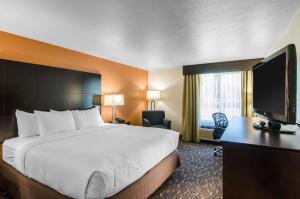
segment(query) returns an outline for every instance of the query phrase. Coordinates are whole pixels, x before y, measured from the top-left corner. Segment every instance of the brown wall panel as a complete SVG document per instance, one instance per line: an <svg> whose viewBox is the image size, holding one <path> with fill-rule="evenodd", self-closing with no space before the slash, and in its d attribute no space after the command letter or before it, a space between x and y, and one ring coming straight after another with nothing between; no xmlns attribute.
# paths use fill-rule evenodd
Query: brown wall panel
<svg viewBox="0 0 300 199"><path fill-rule="evenodd" d="M141 111L147 109L146 93L148 85L148 72L144 70L100 58L49 44L0 31L0 58L5 59L38 64L68 69L70 69L101 74L102 78L101 93L104 94L119 93L124 94L125 100L125 105L117 108L117 112L118 116L130 121L134 124L141 124ZM102 106L102 116L106 122L111 121L111 108L109 107Z"/></svg>

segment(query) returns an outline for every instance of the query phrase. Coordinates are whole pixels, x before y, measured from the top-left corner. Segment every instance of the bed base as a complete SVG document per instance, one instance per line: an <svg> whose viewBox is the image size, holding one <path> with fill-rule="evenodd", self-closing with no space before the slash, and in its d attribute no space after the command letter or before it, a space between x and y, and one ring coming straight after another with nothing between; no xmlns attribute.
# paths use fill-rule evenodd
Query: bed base
<svg viewBox="0 0 300 199"><path fill-rule="evenodd" d="M70 199L70 197L64 195L49 187L34 180L24 176L11 166L6 163L2 160L2 145L1 148L0 173L0 186L9 193L9 195L15 199L54 199ZM174 151L154 167L150 170L142 177L121 191L110 198L111 199L142 199L147 198L159 188L171 175L180 165L180 160L177 151Z"/></svg>

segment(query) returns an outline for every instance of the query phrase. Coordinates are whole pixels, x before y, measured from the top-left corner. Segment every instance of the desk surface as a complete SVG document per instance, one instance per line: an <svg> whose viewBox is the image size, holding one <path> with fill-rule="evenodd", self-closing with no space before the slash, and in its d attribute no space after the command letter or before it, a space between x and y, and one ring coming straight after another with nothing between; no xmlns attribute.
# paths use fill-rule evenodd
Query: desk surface
<svg viewBox="0 0 300 199"><path fill-rule="evenodd" d="M253 127L254 118L239 117L231 120L227 128L221 138L222 143L230 143L243 144L274 148L292 150L300 150L300 129L294 135L288 134L281 134L273 132L263 132L254 128Z"/></svg>

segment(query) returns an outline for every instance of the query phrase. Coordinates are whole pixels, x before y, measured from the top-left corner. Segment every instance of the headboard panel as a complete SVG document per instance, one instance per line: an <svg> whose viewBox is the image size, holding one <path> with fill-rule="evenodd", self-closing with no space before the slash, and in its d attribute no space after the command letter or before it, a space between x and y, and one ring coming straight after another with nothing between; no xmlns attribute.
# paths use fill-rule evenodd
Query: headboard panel
<svg viewBox="0 0 300 199"><path fill-rule="evenodd" d="M0 142L2 142L6 139L17 136L17 131L15 114L15 110L18 109L30 112L34 110L46 110L53 109L57 110L80 109L85 109L93 106L92 101L94 95L99 95L101 88L101 75L97 74L51 67L0 59Z"/></svg>

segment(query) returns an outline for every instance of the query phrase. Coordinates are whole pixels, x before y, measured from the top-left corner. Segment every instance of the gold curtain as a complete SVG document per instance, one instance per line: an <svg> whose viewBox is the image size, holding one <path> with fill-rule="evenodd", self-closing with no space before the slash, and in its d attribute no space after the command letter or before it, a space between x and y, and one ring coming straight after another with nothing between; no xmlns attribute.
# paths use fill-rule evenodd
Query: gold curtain
<svg viewBox="0 0 300 199"><path fill-rule="evenodd" d="M182 137L183 141L187 141L200 142L199 123L199 119L200 97L200 75L198 74L196 75L185 75L184 78L183 104L183 124Z"/></svg>
<svg viewBox="0 0 300 199"><path fill-rule="evenodd" d="M253 84L253 80L252 71L242 71L242 116L247 117L252 117L253 115L252 106Z"/></svg>

